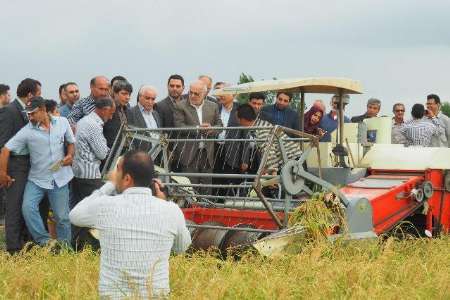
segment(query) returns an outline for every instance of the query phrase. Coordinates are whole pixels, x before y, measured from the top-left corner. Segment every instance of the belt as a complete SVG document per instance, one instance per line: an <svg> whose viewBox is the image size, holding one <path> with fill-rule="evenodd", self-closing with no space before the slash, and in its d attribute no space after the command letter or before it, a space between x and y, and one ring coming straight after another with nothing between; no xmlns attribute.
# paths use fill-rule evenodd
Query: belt
<svg viewBox="0 0 450 300"><path fill-rule="evenodd" d="M10 154L10 158L17 159L28 159L31 157L28 155L16 155Z"/></svg>

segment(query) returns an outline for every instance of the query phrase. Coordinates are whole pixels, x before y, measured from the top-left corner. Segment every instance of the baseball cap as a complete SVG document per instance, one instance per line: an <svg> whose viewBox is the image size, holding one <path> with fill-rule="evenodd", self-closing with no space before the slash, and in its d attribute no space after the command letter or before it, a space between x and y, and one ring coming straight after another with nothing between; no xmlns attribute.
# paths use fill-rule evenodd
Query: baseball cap
<svg viewBox="0 0 450 300"><path fill-rule="evenodd" d="M38 96L31 98L31 99L25 110L27 113L31 113L35 111L39 108L43 106L45 106L45 99L39 96Z"/></svg>

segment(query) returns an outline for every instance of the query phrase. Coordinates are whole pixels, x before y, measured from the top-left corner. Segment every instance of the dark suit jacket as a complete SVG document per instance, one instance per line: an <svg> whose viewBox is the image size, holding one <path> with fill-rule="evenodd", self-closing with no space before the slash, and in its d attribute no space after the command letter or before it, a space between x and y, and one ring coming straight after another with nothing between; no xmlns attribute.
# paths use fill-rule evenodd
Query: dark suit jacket
<svg viewBox="0 0 450 300"><path fill-rule="evenodd" d="M188 100L182 100L181 102L176 104L174 118L175 127L196 127L203 123L210 123L212 127L222 127L222 122L220 118L219 109L217 104L207 100L204 100L202 111L202 122L199 121L195 108L190 104ZM179 144L178 147L183 147L180 153L181 155L180 160L183 166L187 167L191 164L198 153L200 142L187 142ZM205 142L205 148L207 152L208 161L211 168L214 164L214 142ZM191 138L200 138L202 133L206 131L194 130L188 132L184 132L184 137ZM214 137L218 135L218 131L209 135L210 137Z"/></svg>
<svg viewBox="0 0 450 300"><path fill-rule="evenodd" d="M127 106L123 107L119 106L116 102L116 110L113 115L111 119L106 122L103 127L103 133L106 139L108 148L110 148L111 149L119 132L122 122L120 115L121 114L123 113L126 123L127 123L129 107Z"/></svg>
<svg viewBox="0 0 450 300"><path fill-rule="evenodd" d="M242 160L242 155L241 151L242 151L243 142L229 141L224 144L219 146L218 151L224 152L223 156L227 165L233 168L239 168L241 164ZM240 105L234 101L233 105L228 122L227 127L240 127L239 121L237 117L237 109ZM231 129L226 131L225 139L242 139L245 132L239 129ZM219 115L224 107L219 104Z"/></svg>
<svg viewBox="0 0 450 300"><path fill-rule="evenodd" d="M135 106L129 110L128 115L128 124L139 128L147 128L147 126L141 111L138 105ZM162 127L161 126L161 120L159 114L155 109L152 113L158 128Z"/></svg>
<svg viewBox="0 0 450 300"><path fill-rule="evenodd" d="M359 123L363 122L364 119L370 118L367 114L367 113L362 114L364 115L355 116L351 118L351 122L354 123Z"/></svg>
<svg viewBox="0 0 450 300"><path fill-rule="evenodd" d="M155 108L159 115L161 123L160 122L160 127L165 128L171 128L175 127L174 120L174 114L175 108L174 104L170 98L166 96L166 98L156 103Z"/></svg>
<svg viewBox="0 0 450 300"><path fill-rule="evenodd" d="M28 123L28 120L18 99L15 100L0 110L0 149L24 126Z"/></svg>
<svg viewBox="0 0 450 300"><path fill-rule="evenodd" d="M18 101L21 101L16 99L6 106L0 109L0 149L23 127L28 123L28 119L22 107ZM10 170L14 169L14 171L22 171L26 172L29 168L29 156L17 156L11 155L9 161L8 169Z"/></svg>
<svg viewBox="0 0 450 300"><path fill-rule="evenodd" d="M147 125L140 109L138 105L135 106L129 110L128 115L128 124L135 127L142 128L147 128ZM140 141L136 140L134 143L134 148L137 149L149 152L152 148L152 144L148 142ZM153 109L152 114L155 120L157 127L160 128L161 126L161 121L158 112L154 111Z"/></svg>

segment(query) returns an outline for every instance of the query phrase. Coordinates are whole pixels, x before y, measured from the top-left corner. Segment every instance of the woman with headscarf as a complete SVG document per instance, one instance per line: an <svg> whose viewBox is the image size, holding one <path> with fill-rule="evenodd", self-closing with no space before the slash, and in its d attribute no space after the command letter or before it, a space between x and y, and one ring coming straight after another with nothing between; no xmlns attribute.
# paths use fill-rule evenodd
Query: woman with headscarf
<svg viewBox="0 0 450 300"><path fill-rule="evenodd" d="M320 137L324 135L325 133L319 126L321 120L323 116L324 112L319 106L315 105L313 105L310 109L310 110L305 113L304 118L304 132L307 133L318 136Z"/></svg>

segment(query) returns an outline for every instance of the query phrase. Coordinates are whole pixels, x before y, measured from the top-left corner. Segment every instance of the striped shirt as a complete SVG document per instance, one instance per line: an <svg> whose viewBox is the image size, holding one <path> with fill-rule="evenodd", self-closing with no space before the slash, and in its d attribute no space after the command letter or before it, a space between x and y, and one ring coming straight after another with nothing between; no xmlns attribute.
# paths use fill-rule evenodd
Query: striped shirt
<svg viewBox="0 0 450 300"><path fill-rule="evenodd" d="M109 151L106 139L103 134L103 127L104 123L94 110L88 115L82 118L77 125L74 162L72 166L75 178L92 179L96 179L101 178L100 165L102 160L106 158Z"/></svg>
<svg viewBox="0 0 450 300"><path fill-rule="evenodd" d="M73 224L78 226L95 228L99 231L101 250L99 288L100 296L115 299L121 299L137 295L144 299L151 298L147 291L152 290L154 297L158 295L166 295L170 292L169 281L169 258L171 250L177 253L184 252L191 243L190 233L187 229L182 211L175 203L159 199L153 196L150 188L138 187L127 188L121 195L115 195L115 186L109 182L82 201L70 212L70 219Z"/></svg>
<svg viewBox="0 0 450 300"><path fill-rule="evenodd" d="M85 116L91 113L95 108L95 101L94 99L91 95L78 101L73 105L72 109L67 117L68 120L71 125L75 125L79 121Z"/></svg>
<svg viewBox="0 0 450 300"><path fill-rule="evenodd" d="M407 122L404 125L399 131L405 136L406 140L406 146L416 146L431 147L431 141L433 136L438 136L442 134L444 130L440 125L439 120L435 117L431 119L432 120L423 118L421 119L414 119Z"/></svg>
<svg viewBox="0 0 450 300"><path fill-rule="evenodd" d="M299 159L302 153L300 143L301 142L291 141L284 140L290 137L283 131L282 131L279 136L275 136L273 140L271 145L268 144L274 125L267 121L258 118L254 125L254 126L259 127L267 127L267 129L262 129L256 130L254 134L255 138L259 140L263 139L268 142L257 142L257 145L261 153L268 152L268 156L265 168L268 170L277 171L282 167L284 161L281 152L280 146L277 140L280 139L286 151L287 158L290 160L294 160Z"/></svg>

